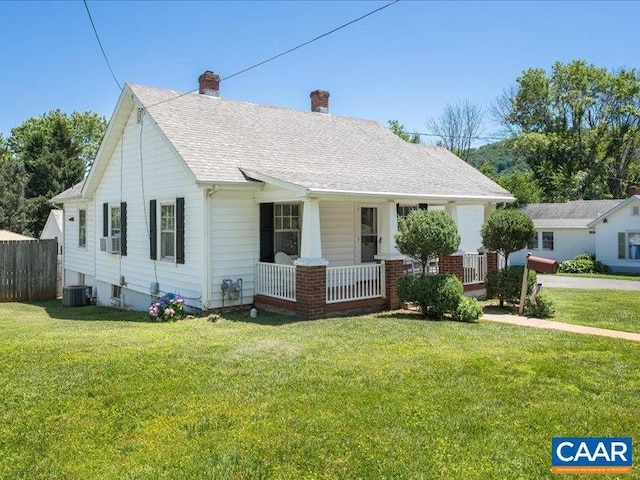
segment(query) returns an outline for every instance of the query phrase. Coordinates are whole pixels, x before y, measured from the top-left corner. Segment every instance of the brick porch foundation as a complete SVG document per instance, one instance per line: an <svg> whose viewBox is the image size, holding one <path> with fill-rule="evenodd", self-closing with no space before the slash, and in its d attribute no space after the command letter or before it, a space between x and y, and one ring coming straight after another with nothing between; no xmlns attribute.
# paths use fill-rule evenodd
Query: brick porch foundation
<svg viewBox="0 0 640 480"><path fill-rule="evenodd" d="M298 265L296 268L296 315L302 319L316 319L325 316L326 312L326 266L308 266Z"/></svg>

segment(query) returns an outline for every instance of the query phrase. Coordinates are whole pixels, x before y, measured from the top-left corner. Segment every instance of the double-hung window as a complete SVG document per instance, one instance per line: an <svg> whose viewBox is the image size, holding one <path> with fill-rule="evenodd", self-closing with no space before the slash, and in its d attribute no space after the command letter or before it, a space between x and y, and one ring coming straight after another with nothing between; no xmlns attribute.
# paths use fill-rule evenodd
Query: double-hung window
<svg viewBox="0 0 640 480"><path fill-rule="evenodd" d="M527 245L527 249L532 250L537 250L539 249L539 245L538 232L535 232L533 236L529 241Z"/></svg>
<svg viewBox="0 0 640 480"><path fill-rule="evenodd" d="M542 249L545 250L554 250L554 233L552 232L542 232Z"/></svg>
<svg viewBox="0 0 640 480"><path fill-rule="evenodd" d="M283 252L291 256L299 256L300 234L300 204L274 204L274 242L275 252Z"/></svg>
<svg viewBox="0 0 640 480"><path fill-rule="evenodd" d="M86 247L86 210L81 208L78 212L78 237L79 235L78 246L81 247Z"/></svg>
<svg viewBox="0 0 640 480"><path fill-rule="evenodd" d="M122 226L121 217L121 206L111 206L110 209L110 236L112 237L111 252L119 252L121 249L121 230Z"/></svg>
<svg viewBox="0 0 640 480"><path fill-rule="evenodd" d="M618 232L618 259L636 260L640 260L640 232Z"/></svg>
<svg viewBox="0 0 640 480"><path fill-rule="evenodd" d="M175 258L175 240L176 228L175 204L160 204L160 255L161 259L172 260Z"/></svg>

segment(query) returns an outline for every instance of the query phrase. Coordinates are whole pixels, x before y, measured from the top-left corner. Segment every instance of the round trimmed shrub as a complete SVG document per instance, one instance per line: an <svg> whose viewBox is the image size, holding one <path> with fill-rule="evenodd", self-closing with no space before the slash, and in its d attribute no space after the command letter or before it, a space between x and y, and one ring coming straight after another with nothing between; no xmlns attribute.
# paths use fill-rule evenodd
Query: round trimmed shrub
<svg viewBox="0 0 640 480"><path fill-rule="evenodd" d="M483 311L482 307L479 303L476 298L463 297L460 302L454 314L454 319L458 321L472 323L476 323L482 315Z"/></svg>
<svg viewBox="0 0 640 480"><path fill-rule="evenodd" d="M463 284L455 275L449 274L432 275L414 277L406 276L399 279L397 286L398 295L402 301L416 303L420 308L423 315L438 318L442 318L445 313L454 314L463 296Z"/></svg>

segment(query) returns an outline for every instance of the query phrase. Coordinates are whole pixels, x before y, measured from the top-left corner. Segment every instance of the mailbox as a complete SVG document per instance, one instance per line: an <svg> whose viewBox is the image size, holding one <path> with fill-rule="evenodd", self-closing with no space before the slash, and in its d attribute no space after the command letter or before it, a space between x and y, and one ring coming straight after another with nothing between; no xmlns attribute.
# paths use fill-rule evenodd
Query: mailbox
<svg viewBox="0 0 640 480"><path fill-rule="evenodd" d="M527 258L527 267L532 270L536 271L538 273L548 273L555 274L559 266L558 262L552 259L548 259L529 255Z"/></svg>

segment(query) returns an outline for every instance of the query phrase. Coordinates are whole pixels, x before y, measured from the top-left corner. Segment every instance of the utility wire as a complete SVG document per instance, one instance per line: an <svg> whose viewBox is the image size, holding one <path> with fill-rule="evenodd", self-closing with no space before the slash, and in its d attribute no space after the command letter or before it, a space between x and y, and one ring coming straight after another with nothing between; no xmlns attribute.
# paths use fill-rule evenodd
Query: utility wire
<svg viewBox="0 0 640 480"><path fill-rule="evenodd" d="M357 18L339 26L312 39L302 43L296 46L262 61L245 68L221 79L220 81L224 81L242 74L270 62L323 38L364 19L399 2L401 0L395 0L391 2L367 13ZM182 97L196 92L199 89L195 89L161 101L157 102L146 107L147 109Z"/></svg>
<svg viewBox="0 0 640 480"><path fill-rule="evenodd" d="M246 72L290 53L296 50L312 43L320 39L338 31L367 17L370 16L399 2L401 0L394 0L394 1L367 13L330 31L320 35L308 41L298 45L288 50L237 72L222 79L222 80L226 80Z"/></svg>
<svg viewBox="0 0 640 480"><path fill-rule="evenodd" d="M104 49L96 28L93 20L86 0L83 0L84 5L90 21L92 27L96 38L105 60L113 78L119 89L122 90L122 87L119 81L118 81L109 61Z"/></svg>

